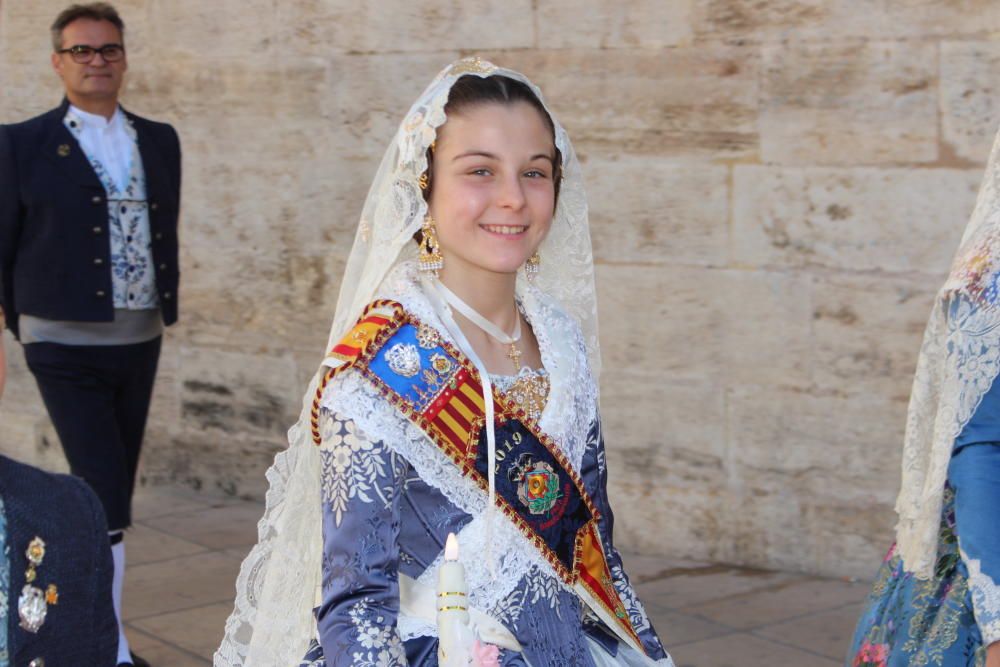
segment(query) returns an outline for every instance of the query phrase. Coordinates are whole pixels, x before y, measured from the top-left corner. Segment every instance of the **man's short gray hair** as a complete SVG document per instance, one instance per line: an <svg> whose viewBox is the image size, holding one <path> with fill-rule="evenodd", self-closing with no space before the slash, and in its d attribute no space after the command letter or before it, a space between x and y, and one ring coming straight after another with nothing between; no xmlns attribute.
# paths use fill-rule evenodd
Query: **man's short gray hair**
<svg viewBox="0 0 1000 667"><path fill-rule="evenodd" d="M124 41L125 26L117 11L111 4L104 2L95 2L83 4L74 4L62 11L56 18L51 27L51 32L53 47L56 52L63 48L62 32L67 25L79 19L88 19L98 21L108 21L117 27Z"/></svg>

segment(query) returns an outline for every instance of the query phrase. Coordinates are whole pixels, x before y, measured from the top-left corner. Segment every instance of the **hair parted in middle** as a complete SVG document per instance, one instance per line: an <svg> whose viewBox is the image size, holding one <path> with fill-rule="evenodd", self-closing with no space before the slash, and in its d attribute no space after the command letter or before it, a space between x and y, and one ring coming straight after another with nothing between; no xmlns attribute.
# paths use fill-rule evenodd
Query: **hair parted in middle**
<svg viewBox="0 0 1000 667"><path fill-rule="evenodd" d="M462 110L486 104L498 104L507 106L522 102L529 104L539 113L552 136L554 151L553 179L555 199L557 204L562 172L562 156L555 142L555 126L551 117L540 100L528 85L515 79L502 75L496 74L485 77L467 74L457 79L449 92L448 100L444 107L446 117L455 114L460 114ZM425 201L429 202L433 186L433 169L434 143L426 152L427 168L421 178L421 187Z"/></svg>

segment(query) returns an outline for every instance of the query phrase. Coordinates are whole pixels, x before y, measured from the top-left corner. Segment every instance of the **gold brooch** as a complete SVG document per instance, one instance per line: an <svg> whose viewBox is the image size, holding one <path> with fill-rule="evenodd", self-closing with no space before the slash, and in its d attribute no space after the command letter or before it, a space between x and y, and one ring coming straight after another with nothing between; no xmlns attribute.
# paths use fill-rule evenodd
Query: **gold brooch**
<svg viewBox="0 0 1000 667"><path fill-rule="evenodd" d="M61 157L66 157L70 154L71 150L70 146L67 144L60 144L57 148L57 154Z"/></svg>

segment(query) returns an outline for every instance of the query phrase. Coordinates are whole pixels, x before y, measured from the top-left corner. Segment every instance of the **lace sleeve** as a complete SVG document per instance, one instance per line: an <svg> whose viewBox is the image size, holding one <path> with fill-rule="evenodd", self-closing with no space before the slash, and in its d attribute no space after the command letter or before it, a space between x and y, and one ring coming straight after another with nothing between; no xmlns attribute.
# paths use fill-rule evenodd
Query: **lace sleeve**
<svg viewBox="0 0 1000 667"><path fill-rule="evenodd" d="M599 418L592 426L589 433L581 471L584 483L602 516L599 526L600 537L606 548L606 555L609 568L614 579L614 585L648 655L654 659L667 659L668 657L640 601L625 572L620 555L613 543L613 527L614 519L607 494L607 472L603 439Z"/></svg>
<svg viewBox="0 0 1000 667"><path fill-rule="evenodd" d="M377 442L370 442L351 421L324 411L322 418L321 473L323 528L322 602L316 612L319 638L328 667L352 665L406 666L406 658L396 624L399 608L398 568L399 500L407 466L403 459Z"/></svg>
<svg viewBox="0 0 1000 667"><path fill-rule="evenodd" d="M1000 577L1000 529L997 522L1000 509L1000 443L992 442L962 447L953 457L949 470L949 480L955 491L956 530L963 559L969 572L969 585L975 615L985 646L1000 640L1000 586L996 583Z"/></svg>

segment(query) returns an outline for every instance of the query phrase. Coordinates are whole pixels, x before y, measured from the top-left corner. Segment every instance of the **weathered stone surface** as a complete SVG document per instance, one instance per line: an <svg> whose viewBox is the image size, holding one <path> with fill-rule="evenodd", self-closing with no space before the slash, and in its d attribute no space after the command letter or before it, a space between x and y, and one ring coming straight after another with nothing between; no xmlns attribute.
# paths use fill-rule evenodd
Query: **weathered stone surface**
<svg viewBox="0 0 1000 667"><path fill-rule="evenodd" d="M53 47L49 29L58 14L72 3L62 0L33 0L29 2L15 2L5 2L1 10L4 19L0 25L0 57L5 64L10 63L43 65L54 79L49 62ZM125 22L125 41L128 57L142 60L151 57L153 41L157 33L150 21L152 5L144 0L119 0L113 3Z"/></svg>
<svg viewBox="0 0 1000 667"><path fill-rule="evenodd" d="M350 54L336 55L330 59L325 113L332 141L330 159L363 158L373 161L371 169L363 175L369 183L383 155L410 106L436 75L460 55L457 50L442 50L428 54L374 54L370 55Z"/></svg>
<svg viewBox="0 0 1000 667"><path fill-rule="evenodd" d="M708 158L749 158L757 154L758 50L724 45L700 45L659 50L536 50L485 54L500 63L526 73L539 85L580 152L600 151L607 154L633 153Z"/></svg>
<svg viewBox="0 0 1000 667"><path fill-rule="evenodd" d="M765 41L779 40L826 41L832 37L862 37L874 39L935 37L940 36L980 35L1000 29L1000 11L995 3L985 0L840 0L696 0L694 14L695 32L699 38L734 38Z"/></svg>
<svg viewBox="0 0 1000 667"><path fill-rule="evenodd" d="M604 367L608 376L621 370L667 379L707 378L741 382L808 383L810 360L807 350L811 316L807 290L801 289L795 276L780 273L664 267L599 266L597 274Z"/></svg>
<svg viewBox="0 0 1000 667"><path fill-rule="evenodd" d="M830 549L839 557L841 571L868 576L879 553L891 540L890 508L897 492L906 402L870 393L861 400L773 387L735 387L727 397L734 474L741 499L734 527L735 550L741 562L808 563L810 568L829 570L833 563ZM860 551L844 552L843 538L850 538L850 546L869 545ZM837 533L838 539L830 540L831 533Z"/></svg>
<svg viewBox="0 0 1000 667"><path fill-rule="evenodd" d="M542 0L537 3L538 48L660 48L690 41L692 36L691 25L692 0L674 0L670 2L658 2L654 0L641 0L629 3L609 3L598 0ZM572 24L572 30L567 30L567 24Z"/></svg>
<svg viewBox="0 0 1000 667"><path fill-rule="evenodd" d="M158 61L167 54L171 57L181 54L188 54L201 60L229 58L244 62L258 60L268 61L281 56L287 45L280 42L277 36L281 24L279 20L279 0L242 0L238 3L203 3L196 0L173 0L151 3L149 20L155 28L151 35Z"/></svg>
<svg viewBox="0 0 1000 667"><path fill-rule="evenodd" d="M672 381L668 378L649 377L626 371L607 373L602 384L602 425L606 446L626 463L615 470L612 479L618 487L633 486L640 488L652 485L667 487L716 487L725 485L726 446L724 384L701 381Z"/></svg>
<svg viewBox="0 0 1000 667"><path fill-rule="evenodd" d="M61 83L46 60L37 63L4 65L0 70L0 111L0 123L18 122L39 115L58 105L63 94Z"/></svg>
<svg viewBox="0 0 1000 667"><path fill-rule="evenodd" d="M278 4L278 45L284 53L312 55L335 52L435 51L443 48L472 49L524 48L533 46L535 41L532 4L529 0L514 0L507 2L439 0L417 3L399 0L362 5L344 0L301 0Z"/></svg>
<svg viewBox="0 0 1000 667"><path fill-rule="evenodd" d="M813 378L817 386L852 396L858 401L873 395L905 401L909 394L921 343L939 281L933 278L913 280L893 278L888 276L856 277L819 275L812 278L813 355L814 359Z"/></svg>
<svg viewBox="0 0 1000 667"><path fill-rule="evenodd" d="M210 432L200 433L191 431L181 434L152 430L148 437L171 442L171 446L151 449L143 458L141 473L141 483L153 485L171 484L217 495L221 494L244 497L259 497L265 472L272 463L275 455L287 447L287 442L280 438L260 438L244 434L232 435ZM213 456L205 456L208 451L217 453Z"/></svg>
<svg viewBox="0 0 1000 667"><path fill-rule="evenodd" d="M608 456L609 492L616 514L616 534L623 547L653 553L669 553L685 557L708 558L729 557L726 518L727 455L724 392L721 385L702 381L676 381L663 377L650 377L631 372L608 369L602 384L602 425Z"/></svg>
<svg viewBox="0 0 1000 667"><path fill-rule="evenodd" d="M922 272L937 279L943 277L973 208L981 174L978 170L780 168L759 166L737 166L734 173L734 205L733 214L735 258L738 263L756 266L815 266L865 271Z"/></svg>
<svg viewBox="0 0 1000 667"><path fill-rule="evenodd" d="M728 168L722 166L682 164L656 157L638 156L609 157L594 155L585 166L590 210L591 233L595 249L595 260L599 262L623 262L725 265L728 258Z"/></svg>
<svg viewBox="0 0 1000 667"><path fill-rule="evenodd" d="M328 92L327 68L324 64L306 61L286 64L270 60L265 62L213 60L183 52L170 55L165 62L141 61L128 72L125 95L134 96L149 114L181 121L197 121L196 128L213 134L223 130L242 131L243 140L230 148L241 151L251 151L256 145L278 143L283 134L297 127L321 120ZM257 121L255 129L242 125L230 126L231 121L251 118ZM247 100L247 91L258 91L253 100ZM279 119L288 122L287 126L274 124Z"/></svg>
<svg viewBox="0 0 1000 667"><path fill-rule="evenodd" d="M839 44L790 43L763 47L760 135L762 157L765 162L791 164L890 164L902 162L931 162L938 158L936 113L937 50L933 44L901 42L872 42Z"/></svg>
<svg viewBox="0 0 1000 667"><path fill-rule="evenodd" d="M244 434L259 437L273 437L280 442L290 425L297 419L299 410L299 396L304 391L298 384L294 361L287 357L253 355L235 353L209 352L195 348L181 349L179 373L181 409L181 427L183 432L196 434L214 430L224 434Z"/></svg>
<svg viewBox="0 0 1000 667"><path fill-rule="evenodd" d="M1000 45L995 42L977 41L973 42L942 42L941 47L941 115L942 137L954 150L957 156L976 162L985 162L1000 124Z"/></svg>

